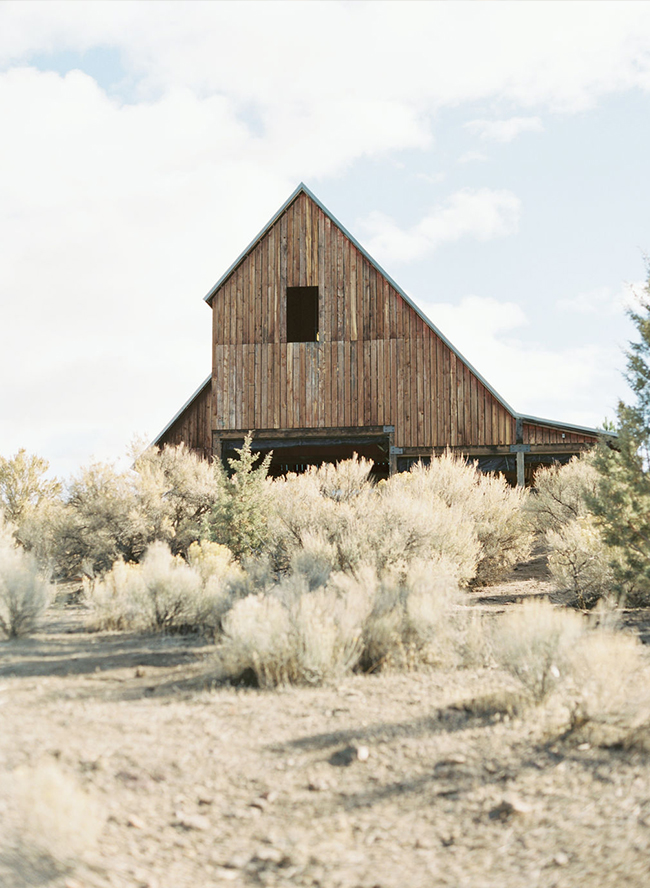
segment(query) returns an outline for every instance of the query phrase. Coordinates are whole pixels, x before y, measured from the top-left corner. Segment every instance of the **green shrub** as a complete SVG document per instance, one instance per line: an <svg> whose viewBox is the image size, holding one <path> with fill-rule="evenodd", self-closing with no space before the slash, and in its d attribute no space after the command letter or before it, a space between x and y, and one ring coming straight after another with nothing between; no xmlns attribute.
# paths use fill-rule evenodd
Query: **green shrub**
<svg viewBox="0 0 650 888"><path fill-rule="evenodd" d="M204 518L202 536L208 540L225 545L238 557L261 554L270 542L269 525L270 513L273 507L272 482L267 478L271 457L270 453L258 466L259 454L253 454L251 449L252 435L248 434L236 458L229 460L231 475L224 478L220 495Z"/></svg>

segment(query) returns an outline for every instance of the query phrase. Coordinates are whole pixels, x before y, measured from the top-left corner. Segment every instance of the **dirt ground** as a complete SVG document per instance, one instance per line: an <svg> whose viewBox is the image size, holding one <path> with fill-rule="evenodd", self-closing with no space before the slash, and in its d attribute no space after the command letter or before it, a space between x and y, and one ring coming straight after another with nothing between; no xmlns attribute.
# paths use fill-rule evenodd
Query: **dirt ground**
<svg viewBox="0 0 650 888"><path fill-rule="evenodd" d="M497 669L353 676L335 687L273 691L214 686L212 648L199 640L84 632L81 608L53 608L42 631L30 639L2 643L0 650L0 886L55 886L59 888L200 888L204 886L319 886L329 888L415 888L419 886L561 888L650 885L650 769L647 755L557 737L540 711L512 717L488 701L513 683ZM470 593L475 606L500 612L522 597L555 595L542 558L516 569L507 583ZM66 803L64 788L26 808L20 797L21 774L57 773L72 790ZM99 837L83 846L84 826L94 819ZM75 852L65 859L66 829ZM637 615L630 619L643 635L647 627ZM39 825L29 842L19 832ZM75 819L74 804L82 805L81 820Z"/></svg>

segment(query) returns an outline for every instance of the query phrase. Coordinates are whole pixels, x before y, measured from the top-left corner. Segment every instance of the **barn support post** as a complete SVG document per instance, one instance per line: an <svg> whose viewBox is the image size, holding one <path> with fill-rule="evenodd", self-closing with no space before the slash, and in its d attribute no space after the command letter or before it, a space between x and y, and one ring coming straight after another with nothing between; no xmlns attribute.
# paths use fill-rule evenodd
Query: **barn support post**
<svg viewBox="0 0 650 888"><path fill-rule="evenodd" d="M523 450L519 450L516 454L517 482L517 486L521 487L525 486L525 473L524 469L525 463L525 454Z"/></svg>
<svg viewBox="0 0 650 888"><path fill-rule="evenodd" d="M213 430L212 435L212 456L214 460L221 460L222 452L222 446L221 437L217 431Z"/></svg>

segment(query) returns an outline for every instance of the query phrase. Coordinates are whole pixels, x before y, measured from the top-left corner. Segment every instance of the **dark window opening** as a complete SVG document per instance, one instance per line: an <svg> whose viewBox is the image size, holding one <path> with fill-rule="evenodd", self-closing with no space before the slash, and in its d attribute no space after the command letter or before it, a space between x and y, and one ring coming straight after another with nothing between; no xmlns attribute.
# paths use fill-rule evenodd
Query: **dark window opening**
<svg viewBox="0 0 650 888"><path fill-rule="evenodd" d="M318 341L318 286L309 286L307 287L287 287L287 342L313 342Z"/></svg>

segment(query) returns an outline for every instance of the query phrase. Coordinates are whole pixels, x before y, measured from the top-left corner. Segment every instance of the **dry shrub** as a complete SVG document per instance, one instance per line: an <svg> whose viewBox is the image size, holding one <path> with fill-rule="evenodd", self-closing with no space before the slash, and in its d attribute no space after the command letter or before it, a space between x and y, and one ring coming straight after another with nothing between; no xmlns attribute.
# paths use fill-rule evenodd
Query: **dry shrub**
<svg viewBox="0 0 650 888"><path fill-rule="evenodd" d="M565 695L570 707L572 731L579 730L592 741L650 748L650 665L644 648L637 638L623 633L596 629L579 640L571 658L570 679L565 690Z"/></svg>
<svg viewBox="0 0 650 888"><path fill-rule="evenodd" d="M586 454L579 458L575 457L566 465L540 469L535 476L536 495L530 498L527 509L530 518L536 528L544 533L549 550L549 568L558 588L573 593L580 608L591 607L599 600L618 598L627 591L615 583L615 566L621 554L615 547L607 546L588 504L597 494L599 475L593 464L593 454Z"/></svg>
<svg viewBox="0 0 650 888"><path fill-rule="evenodd" d="M24 636L34 631L47 606L49 594L49 586L39 574L35 559L16 544L10 526L5 524L0 513L0 631L8 637Z"/></svg>
<svg viewBox="0 0 650 888"><path fill-rule="evenodd" d="M158 542L150 546L141 564L127 564L119 560L102 580L86 584L88 600L91 609L90 626L95 629L108 629L163 632L200 632L212 635L218 630L222 616L229 605L228 581L231 575L237 575L238 568L232 565L232 557L224 547L204 542L192 550L193 564L188 564L179 556L173 556L166 544Z"/></svg>
<svg viewBox="0 0 650 888"><path fill-rule="evenodd" d="M53 762L29 769L24 767L4 778L7 788L7 827L2 840L5 861L26 884L50 884L47 879L75 868L94 847L103 827L104 818L98 803L85 792L71 775ZM38 880L30 881L33 874L41 876Z"/></svg>
<svg viewBox="0 0 650 888"><path fill-rule="evenodd" d="M600 598L611 598L614 585L614 576L611 564L612 551L606 547L601 534L592 517L588 516L575 519L561 526L556 530L549 529L545 535L550 549L548 561L550 570L559 588L573 593L580 607L592 607Z"/></svg>
<svg viewBox="0 0 650 888"><path fill-rule="evenodd" d="M558 609L543 600L531 600L515 607L506 613L495 628L493 639L493 653L498 663L520 681L534 702L539 703L549 696L571 670L573 648L588 628L585 619L576 612Z"/></svg>
<svg viewBox="0 0 650 888"><path fill-rule="evenodd" d="M343 571L356 575L362 565L371 566L379 576L397 571L404 578L412 562L444 558L460 584L465 585L474 577L482 547L477 535L475 518L468 512L465 502L451 501L435 492L424 491L420 480L426 468L399 476L375 486L370 481L371 462L356 458L338 464L313 467L302 475L290 475L275 482L274 564L282 570L304 556L322 572ZM458 472L468 468L459 462Z"/></svg>
<svg viewBox="0 0 650 888"><path fill-rule="evenodd" d="M237 602L225 617L223 623L226 640L221 652L222 662L228 675L236 678L252 670L260 687L271 687L286 684L319 684L343 675L355 666L361 654L363 625L371 605L370 597L361 587L341 597L334 588L323 588L309 592L304 578L295 577L288 579L276 589L274 594L248 596Z"/></svg>
<svg viewBox="0 0 650 888"><path fill-rule="evenodd" d="M431 505L442 504L448 509L447 518L450 523L460 523L469 529L474 539L473 546L466 548L465 565L459 578L462 582L472 580L476 584L492 583L503 577L514 564L526 558L531 550L532 532L527 522L521 519L528 494L521 488L510 488L503 476L483 475L476 466L449 452L440 457L432 459L428 467L418 463L407 473L393 477L387 485L407 498ZM470 575L469 551L476 550L476 563ZM445 552L440 547L440 553L453 555L453 543Z"/></svg>
<svg viewBox="0 0 650 888"><path fill-rule="evenodd" d="M335 679L354 669L373 670L388 667L408 668L425 663L447 662L452 658L458 625L458 585L450 568L440 561L412 564L405 578L396 571L379 577L372 565L362 565L356 574L324 571L328 578L323 585L312 585L319 572L297 572L286 575L275 587L263 594L248 596L236 602L223 620L225 639L219 655L225 675L234 679L253 673L259 686L268 687L283 684L318 684Z"/></svg>
<svg viewBox="0 0 650 888"><path fill-rule="evenodd" d="M586 454L580 457L574 457L568 464L540 468L535 474L535 494L527 500L526 510L536 529L544 532L548 530L556 531L574 520L584 518L588 516L587 498L596 494L598 482L598 474L593 465L593 454Z"/></svg>
<svg viewBox="0 0 650 888"><path fill-rule="evenodd" d="M384 575L380 580L369 570L357 580L342 576L338 579L339 588L354 588L355 583L372 590L373 606L364 626L364 646L361 666L367 671L388 668L415 668L424 664L448 664L456 660L456 644L459 625L459 589L452 565L441 559L434 561L412 563L403 578L397 573Z"/></svg>

